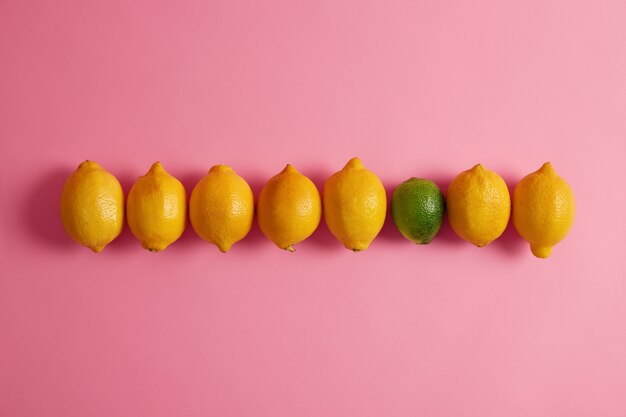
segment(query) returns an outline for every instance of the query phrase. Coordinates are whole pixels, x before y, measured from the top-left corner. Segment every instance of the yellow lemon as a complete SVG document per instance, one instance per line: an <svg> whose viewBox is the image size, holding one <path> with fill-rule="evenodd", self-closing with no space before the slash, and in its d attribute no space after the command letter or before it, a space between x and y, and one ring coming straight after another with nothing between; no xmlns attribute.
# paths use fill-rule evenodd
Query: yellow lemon
<svg viewBox="0 0 626 417"><path fill-rule="evenodd" d="M507 186L503 179L496 173L485 168L480 163L472 168L459 174L449 185L446 198L449 222L456 234L463 239L480 247L484 246L496 239L504 232L508 223L511 211L511 201Z"/></svg>
<svg viewBox="0 0 626 417"><path fill-rule="evenodd" d="M297 171L293 166L287 165L284 170L269 180L262 189L258 199L257 210L258 222L262 232L279 247L291 252L295 251L294 245L309 237L318 227L321 217L321 200L318 190L311 180Z"/></svg>
<svg viewBox="0 0 626 417"><path fill-rule="evenodd" d="M323 191L324 218L332 234L347 248L356 252L367 249L382 228L385 220L387 208L387 201L384 187L379 178L373 173L365 168L359 158L352 158L341 171L334 174L326 181Z"/></svg>
<svg viewBox="0 0 626 417"><path fill-rule="evenodd" d="M190 219L195 232L203 239L216 245L224 253L228 251L234 243L244 238L249 232L252 226L254 213L254 200L253 193L248 183L231 168L225 165L216 165L211 168L207 174L195 185L190 198Z"/></svg>
<svg viewBox="0 0 626 417"><path fill-rule="evenodd" d="M565 238L573 224L575 211L575 206L573 193L570 187L564 179L557 175L550 163L546 162L540 169L524 177L516 186L513 197L513 223L518 232L525 240L529 242L532 253L538 258L547 258L552 253L552 247Z"/></svg>
<svg viewBox="0 0 626 417"><path fill-rule="evenodd" d="M105 246L117 237L122 231L124 220L124 197L122 187L117 179L95 162L87 160L79 165L77 169L67 180L63 188L60 200L60 214L65 230L75 241L91 249L95 252L101 252Z"/></svg>
<svg viewBox="0 0 626 417"><path fill-rule="evenodd" d="M155 162L147 173L136 181L129 192L127 200L127 217L129 226L132 232L144 248L152 252L157 252L164 249L179 238L185 229L187 208L185 188L180 181L166 172L160 162Z"/></svg>

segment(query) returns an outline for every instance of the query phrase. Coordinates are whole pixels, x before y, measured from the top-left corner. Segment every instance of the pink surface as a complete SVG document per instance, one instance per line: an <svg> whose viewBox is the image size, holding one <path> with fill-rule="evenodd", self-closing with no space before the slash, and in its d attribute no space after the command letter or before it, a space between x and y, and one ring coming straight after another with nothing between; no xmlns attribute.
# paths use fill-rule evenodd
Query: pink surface
<svg viewBox="0 0 626 417"><path fill-rule="evenodd" d="M109 1L105 2L0 0L0 141L1 147L0 416L22 416L621 416L626 415L626 294L624 240L626 105L626 5L622 0L557 2L341 1ZM510 186L548 160L570 182L577 199L577 219L569 236L548 260L536 260L511 226L494 244L480 250L458 239L447 224L431 245L420 248L403 239L389 220L368 251L356 254L343 249L324 225L293 254L276 249L257 229L225 255L199 239L189 227L179 242L157 255L144 251L128 231L97 256L65 236L56 211L62 181L86 158L94 159L120 178L125 190L158 159L190 189L212 164L228 163L251 183L255 192L289 161L320 185L352 156L358 156L391 188L411 175L432 178L443 187L459 172L479 162L502 174Z"/></svg>

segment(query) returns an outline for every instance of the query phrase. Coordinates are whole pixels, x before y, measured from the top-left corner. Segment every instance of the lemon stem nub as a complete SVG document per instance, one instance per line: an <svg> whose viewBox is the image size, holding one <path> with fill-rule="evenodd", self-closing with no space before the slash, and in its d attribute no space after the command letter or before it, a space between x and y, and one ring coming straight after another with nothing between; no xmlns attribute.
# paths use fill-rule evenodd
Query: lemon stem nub
<svg viewBox="0 0 626 417"><path fill-rule="evenodd" d="M556 173L550 162L547 162L543 164L539 171L540 171L551 174L556 174Z"/></svg>
<svg viewBox="0 0 626 417"><path fill-rule="evenodd" d="M222 244L217 244L219 250L223 253L227 253L230 249L232 245L229 243L220 243Z"/></svg>
<svg viewBox="0 0 626 417"><path fill-rule="evenodd" d="M298 172L294 166L290 164L287 164L283 170L282 173L298 173Z"/></svg>
<svg viewBox="0 0 626 417"><path fill-rule="evenodd" d="M285 251L291 252L295 252L296 250L294 246L295 245L289 245L283 249L287 250Z"/></svg>
<svg viewBox="0 0 626 417"><path fill-rule="evenodd" d="M544 246L539 246L531 245L531 250L534 256L544 259L549 257L550 256L552 251L552 247Z"/></svg>
<svg viewBox="0 0 626 417"><path fill-rule="evenodd" d="M364 167L360 159L356 157L355 157L351 159L350 159L346 165L345 165L344 169L363 169Z"/></svg>
<svg viewBox="0 0 626 417"><path fill-rule="evenodd" d="M156 161L151 167L148 172L151 173L164 171L164 169L161 163L162 162Z"/></svg>

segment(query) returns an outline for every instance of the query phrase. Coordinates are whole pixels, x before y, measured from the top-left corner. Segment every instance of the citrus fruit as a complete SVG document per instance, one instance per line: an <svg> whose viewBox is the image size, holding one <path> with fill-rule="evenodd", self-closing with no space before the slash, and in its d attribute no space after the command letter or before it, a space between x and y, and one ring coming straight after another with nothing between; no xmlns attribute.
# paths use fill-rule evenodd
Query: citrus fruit
<svg viewBox="0 0 626 417"><path fill-rule="evenodd" d="M511 202L507 186L503 179L496 173L485 168L480 163L472 168L459 174L450 184L448 188L446 198L449 222L452 228L459 237L479 247L485 246L500 236L506 228L511 213Z"/></svg>
<svg viewBox="0 0 626 417"><path fill-rule="evenodd" d="M264 186L259 195L257 207L258 222L261 230L267 237L279 247L291 252L295 251L294 245L309 237L316 229L320 223L322 209L320 195L314 183L308 178L300 173L291 165L287 165L281 172L270 179Z"/></svg>
<svg viewBox="0 0 626 417"><path fill-rule="evenodd" d="M347 248L356 252L367 249L372 241L382 229L386 215L387 205L385 189L379 178L372 172L366 169L358 158L352 158L343 169L335 173L326 181L323 191L324 218L332 234Z"/></svg>
<svg viewBox="0 0 626 417"><path fill-rule="evenodd" d="M520 235L529 242L532 253L538 258L547 258L552 253L552 247L565 238L573 224L575 211L574 197L572 190L565 180L558 176L550 163L546 162L540 169L524 177L515 188L513 196L513 224Z"/></svg>
<svg viewBox="0 0 626 417"><path fill-rule="evenodd" d="M445 210L445 201L442 193L438 186L430 180L415 178L410 178L397 186L393 193L391 204L391 212L395 225L404 237L418 244L429 244L438 232L442 224Z"/></svg>
<svg viewBox="0 0 626 417"><path fill-rule="evenodd" d="M249 232L253 224L254 208L254 200L253 193L247 182L230 167L226 165L215 165L208 172L196 185L191 194L189 205L190 220L194 230L201 238L216 245L221 252L227 252L233 244L244 238Z"/></svg>
<svg viewBox="0 0 626 417"><path fill-rule="evenodd" d="M146 174L138 179L131 188L127 198L127 219L131 232L140 242L142 247L152 252L157 252L164 249L177 240L183 233L186 225L187 211L186 191L181 182L166 171L160 162L155 162Z"/></svg>
<svg viewBox="0 0 626 417"><path fill-rule="evenodd" d="M91 249L95 252L101 252L105 246L117 237L122 231L124 220L124 197L122 187L117 179L95 162L87 160L80 164L75 172L66 180L60 197L60 216L65 229L69 236L77 242Z"/></svg>

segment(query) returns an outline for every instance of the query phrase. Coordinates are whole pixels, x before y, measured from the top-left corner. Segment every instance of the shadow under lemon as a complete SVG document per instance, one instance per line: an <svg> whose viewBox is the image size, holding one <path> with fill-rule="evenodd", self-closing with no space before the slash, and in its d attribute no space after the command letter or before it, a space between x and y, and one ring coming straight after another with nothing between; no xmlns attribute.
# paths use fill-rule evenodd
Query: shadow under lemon
<svg viewBox="0 0 626 417"><path fill-rule="evenodd" d="M507 185L511 199L511 215L505 231L497 240L491 243L505 254L515 256L522 256L525 252L530 253L530 250L527 243L518 233L513 224L512 211L513 203L512 201L514 188L524 175L517 175L506 172L500 175Z"/></svg>
<svg viewBox="0 0 626 417"><path fill-rule="evenodd" d="M20 213L24 229L30 237L51 247L66 249L80 249L80 245L73 241L64 230L60 215L60 197L66 179L75 171L76 167L67 165L55 167L42 172L32 183L22 204Z"/></svg>

